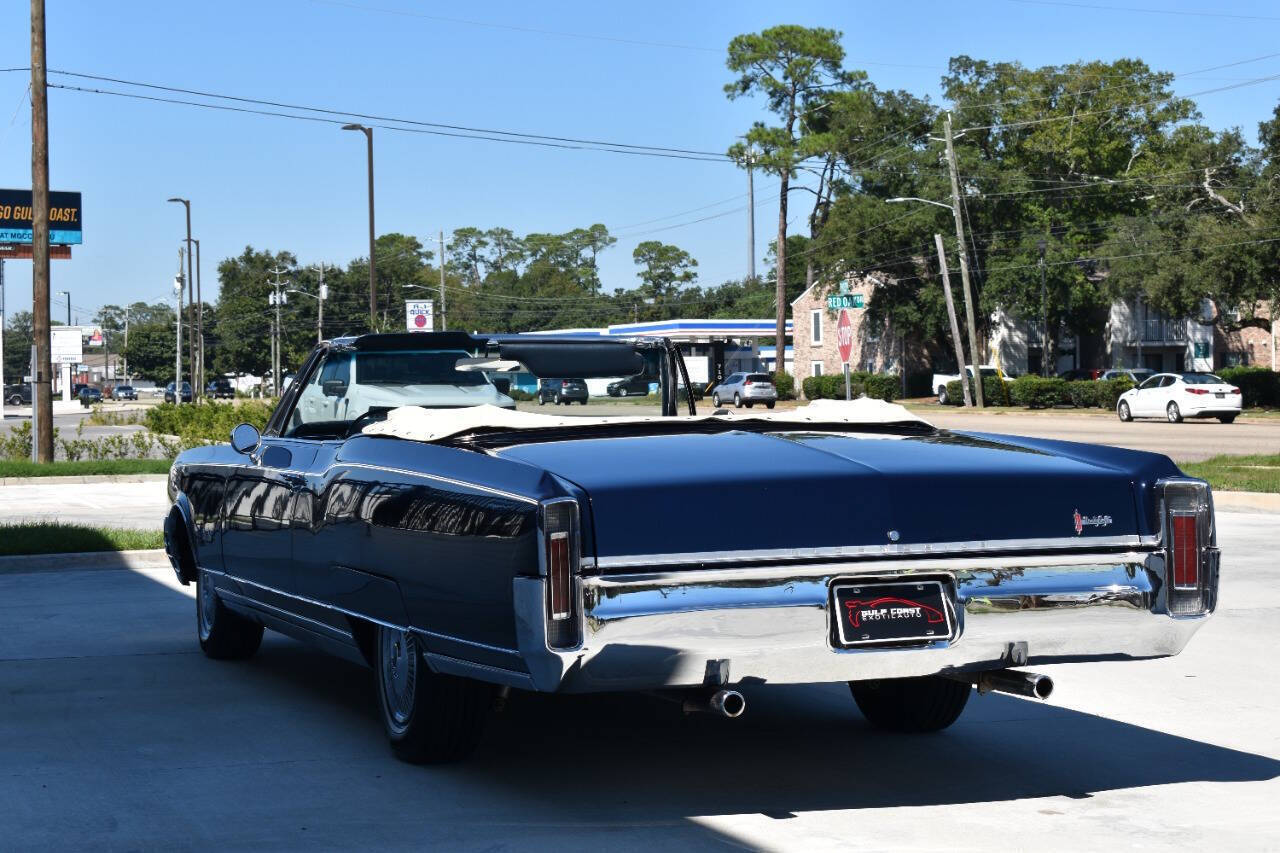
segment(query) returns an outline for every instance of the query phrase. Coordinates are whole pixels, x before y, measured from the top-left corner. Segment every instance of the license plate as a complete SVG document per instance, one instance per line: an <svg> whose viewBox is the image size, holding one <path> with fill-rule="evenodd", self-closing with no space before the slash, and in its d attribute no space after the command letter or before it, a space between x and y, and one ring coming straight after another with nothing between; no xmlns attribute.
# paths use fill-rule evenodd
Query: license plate
<svg viewBox="0 0 1280 853"><path fill-rule="evenodd" d="M942 583L937 580L887 583L840 583L833 586L833 600L838 643L845 648L869 644L910 643L948 639L952 636L951 607Z"/></svg>
<svg viewBox="0 0 1280 853"><path fill-rule="evenodd" d="M1225 392L1215 392L1215 397L1219 399L1224 399L1225 397Z"/></svg>

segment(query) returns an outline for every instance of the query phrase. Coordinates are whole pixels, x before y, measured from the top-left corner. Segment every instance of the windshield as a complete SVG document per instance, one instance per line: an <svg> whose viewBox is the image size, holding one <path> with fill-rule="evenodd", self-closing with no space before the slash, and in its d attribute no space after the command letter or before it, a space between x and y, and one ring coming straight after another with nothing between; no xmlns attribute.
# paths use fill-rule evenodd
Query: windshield
<svg viewBox="0 0 1280 853"><path fill-rule="evenodd" d="M1194 385L1219 384L1224 384L1222 380L1215 375L1206 373L1183 373L1181 376L1185 384Z"/></svg>
<svg viewBox="0 0 1280 853"><path fill-rule="evenodd" d="M415 406L427 409L451 409L487 405L506 409L562 415L662 415L660 355L657 349L647 351L639 362L640 373L586 378L565 377L562 371L575 365L576 352L567 352L565 358L548 364L547 372L540 376L521 360L480 350L415 348L410 345L386 349L336 348L324 353L308 375L298 377L303 385L281 431L286 437L341 439L384 417L392 409ZM690 378L696 400L706 393L708 366L705 358L693 361ZM677 394L683 412L687 393L682 386ZM769 381L767 374L752 374L761 381ZM594 361L584 365L588 372L596 365ZM591 358L589 350L584 349L582 358Z"/></svg>

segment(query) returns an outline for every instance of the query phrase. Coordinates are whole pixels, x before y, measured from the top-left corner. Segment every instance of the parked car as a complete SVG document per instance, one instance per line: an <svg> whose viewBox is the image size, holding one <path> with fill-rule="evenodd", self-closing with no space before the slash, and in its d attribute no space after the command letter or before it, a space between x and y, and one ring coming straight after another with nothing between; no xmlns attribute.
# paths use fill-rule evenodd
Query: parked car
<svg viewBox="0 0 1280 853"><path fill-rule="evenodd" d="M539 382L538 391L538 404L542 405L549 401L557 405L578 402L584 405L588 403L589 393L586 383L579 379L544 379Z"/></svg>
<svg viewBox="0 0 1280 853"><path fill-rule="evenodd" d="M190 383L183 381L181 391L181 402L188 403L192 401L192 389ZM171 382L165 387L164 394L164 403L175 403L175 383Z"/></svg>
<svg viewBox="0 0 1280 853"><path fill-rule="evenodd" d="M3 391L4 399L7 404L12 406L31 405L32 401L32 388L30 383L23 383L4 386Z"/></svg>
<svg viewBox="0 0 1280 853"><path fill-rule="evenodd" d="M854 702L874 725L901 731L935 731L955 722L977 687L1043 698L1053 689L1050 678L1012 667L1167 656L1179 653L1216 607L1219 561L1210 489L1162 455L1119 448L1007 436L953 434L881 400L816 401L797 411L697 417L693 401L681 406L663 383L660 418L563 418L482 406L457 408L412 374L437 354L463 349L517 361L530 373L580 380L637 374L649 358L664 378L684 373L679 349L664 341L580 341L436 332L336 339L316 346L262 431L243 423L231 431L231 444L200 446L180 453L171 470L164 544L180 583L196 585L195 625L200 648L213 659L253 656L267 626L372 669L378 714L395 755L413 762L457 760L476 746L496 696L511 689L543 692L660 691L692 708L735 717L747 707L739 684L848 683ZM353 403L309 417L302 403L327 391ZM332 361L356 362L344 387L319 381ZM371 376L380 398L398 397L400 409L357 403ZM769 524L742 524L742 507L768 505ZM387 381L380 359L402 370Z"/></svg>
<svg viewBox="0 0 1280 853"><path fill-rule="evenodd" d="M653 380L643 375L637 375L607 384L606 391L609 397L645 396L649 394Z"/></svg>
<svg viewBox="0 0 1280 853"><path fill-rule="evenodd" d="M103 396L101 390L95 387L87 385L81 386L77 396L82 406L87 408L95 404L102 402Z"/></svg>
<svg viewBox="0 0 1280 853"><path fill-rule="evenodd" d="M946 387L949 382L960 380L960 374L943 374L935 373L932 380L932 384L940 404L945 405L949 403L949 398ZM1014 377L994 365L980 365L979 370L982 377L998 376L1006 383L1011 382ZM973 365L967 365L965 369L968 377L972 380L973 374Z"/></svg>
<svg viewBox="0 0 1280 853"><path fill-rule="evenodd" d="M1106 370L1100 377L1103 381L1121 378L1127 378L1134 382L1135 385L1139 385L1155 374L1150 368L1119 368Z"/></svg>
<svg viewBox="0 0 1280 853"><path fill-rule="evenodd" d="M131 400L135 401L139 398L136 389L130 385L117 385L112 392L113 399L120 400Z"/></svg>
<svg viewBox="0 0 1280 853"><path fill-rule="evenodd" d="M1173 423L1180 423L1185 418L1203 418L1214 417L1226 424L1232 423L1242 410L1242 390L1208 372L1158 373L1137 387L1122 394L1117 402L1117 413L1120 420L1127 422L1139 417L1162 417Z"/></svg>
<svg viewBox="0 0 1280 853"><path fill-rule="evenodd" d="M235 396L235 391L230 381L225 378L218 378L209 382L206 389L206 395L212 398L223 399L233 399Z"/></svg>
<svg viewBox="0 0 1280 853"><path fill-rule="evenodd" d="M1069 381L1095 381L1102 377L1105 372L1102 368L1074 368L1059 373L1057 377Z"/></svg>
<svg viewBox="0 0 1280 853"><path fill-rule="evenodd" d="M777 400L777 392L770 375L765 373L735 373L730 375L712 389L712 401L714 406L719 407L725 401L731 400L735 407L741 408L744 404L751 409L756 403L760 403L773 410Z"/></svg>

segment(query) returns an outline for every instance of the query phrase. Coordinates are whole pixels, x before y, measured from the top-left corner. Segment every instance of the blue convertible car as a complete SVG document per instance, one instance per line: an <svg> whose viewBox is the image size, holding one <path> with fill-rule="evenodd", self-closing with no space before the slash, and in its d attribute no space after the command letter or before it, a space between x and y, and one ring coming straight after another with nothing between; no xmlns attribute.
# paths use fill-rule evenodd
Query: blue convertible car
<svg viewBox="0 0 1280 853"><path fill-rule="evenodd" d="M697 414L678 349L664 341L581 340L440 333L349 337L318 345L281 399L264 431L241 424L227 444L188 450L172 466L165 544L180 581L196 583L198 641L210 658L246 658L256 651L267 626L374 669L382 720L396 756L416 762L459 759L477 745L488 710L505 691L655 691L697 709L734 717L745 711L742 685L843 681L871 724L903 731L940 730L958 718L974 688L1045 698L1050 679L1011 667L1068 662L1149 658L1177 654L1216 606L1218 562L1211 494L1164 456L1097 446L935 429L898 406L873 400L815 402L791 411ZM514 371L564 379L648 377L659 390L624 417L542 414L517 410L508 382Z"/></svg>

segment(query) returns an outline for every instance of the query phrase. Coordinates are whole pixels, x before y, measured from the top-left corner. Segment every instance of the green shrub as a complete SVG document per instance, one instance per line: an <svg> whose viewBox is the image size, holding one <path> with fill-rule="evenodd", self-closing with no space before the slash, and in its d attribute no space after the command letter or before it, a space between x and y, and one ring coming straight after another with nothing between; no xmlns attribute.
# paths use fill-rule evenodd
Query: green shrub
<svg viewBox="0 0 1280 853"><path fill-rule="evenodd" d="M790 374L784 371L776 371L770 374L777 393L778 399L783 400L791 400L795 399L795 384L794 377Z"/></svg>
<svg viewBox="0 0 1280 853"><path fill-rule="evenodd" d="M998 376L985 376L983 380L984 403L989 406L1013 406L1007 384ZM960 380L952 380L946 384L947 396L949 405L963 405L963 390ZM971 395L976 405L976 396L971 385Z"/></svg>
<svg viewBox="0 0 1280 853"><path fill-rule="evenodd" d="M146 426L154 433L177 436L187 446L206 442L223 443L228 441L231 429L239 423L246 422L264 430L274 404L269 401L239 401L232 403L202 401L194 404L162 404L149 409L146 414Z"/></svg>
<svg viewBox="0 0 1280 853"><path fill-rule="evenodd" d="M507 396L518 402L522 401L526 402L536 400L536 393L525 391L513 387L507 392Z"/></svg>
<svg viewBox="0 0 1280 853"><path fill-rule="evenodd" d="M1127 375L1114 379L1095 382L1098 387L1098 395L1097 406L1108 409L1115 409L1118 403L1119 397L1125 392L1135 387L1133 382Z"/></svg>
<svg viewBox="0 0 1280 853"><path fill-rule="evenodd" d="M959 406L963 405L964 401L963 395L964 391L961 381L957 379L951 381L946 384L946 388L947 404L952 405Z"/></svg>
<svg viewBox="0 0 1280 853"><path fill-rule="evenodd" d="M1049 378L1032 375L1025 375L1012 382L1010 390L1010 396L1013 405L1031 408L1049 408L1071 402L1067 381L1059 378Z"/></svg>
<svg viewBox="0 0 1280 853"><path fill-rule="evenodd" d="M932 381L932 374L929 372L909 372L907 375L907 388L905 396L909 398L933 396L936 390L931 387Z"/></svg>
<svg viewBox="0 0 1280 853"><path fill-rule="evenodd" d="M1090 380L1077 380L1066 382L1067 400L1072 406L1079 408L1092 408L1100 405L1102 387L1098 381Z"/></svg>
<svg viewBox="0 0 1280 853"><path fill-rule="evenodd" d="M1227 367L1217 373L1223 380L1241 389L1244 407L1280 407L1280 373L1261 367Z"/></svg>
<svg viewBox="0 0 1280 853"><path fill-rule="evenodd" d="M850 393L853 400L865 395L870 398L891 401L896 400L900 392L900 378L895 375L869 373L859 371L850 373ZM845 399L845 386L843 373L835 373L814 377L808 377L803 380L802 387L806 399Z"/></svg>

